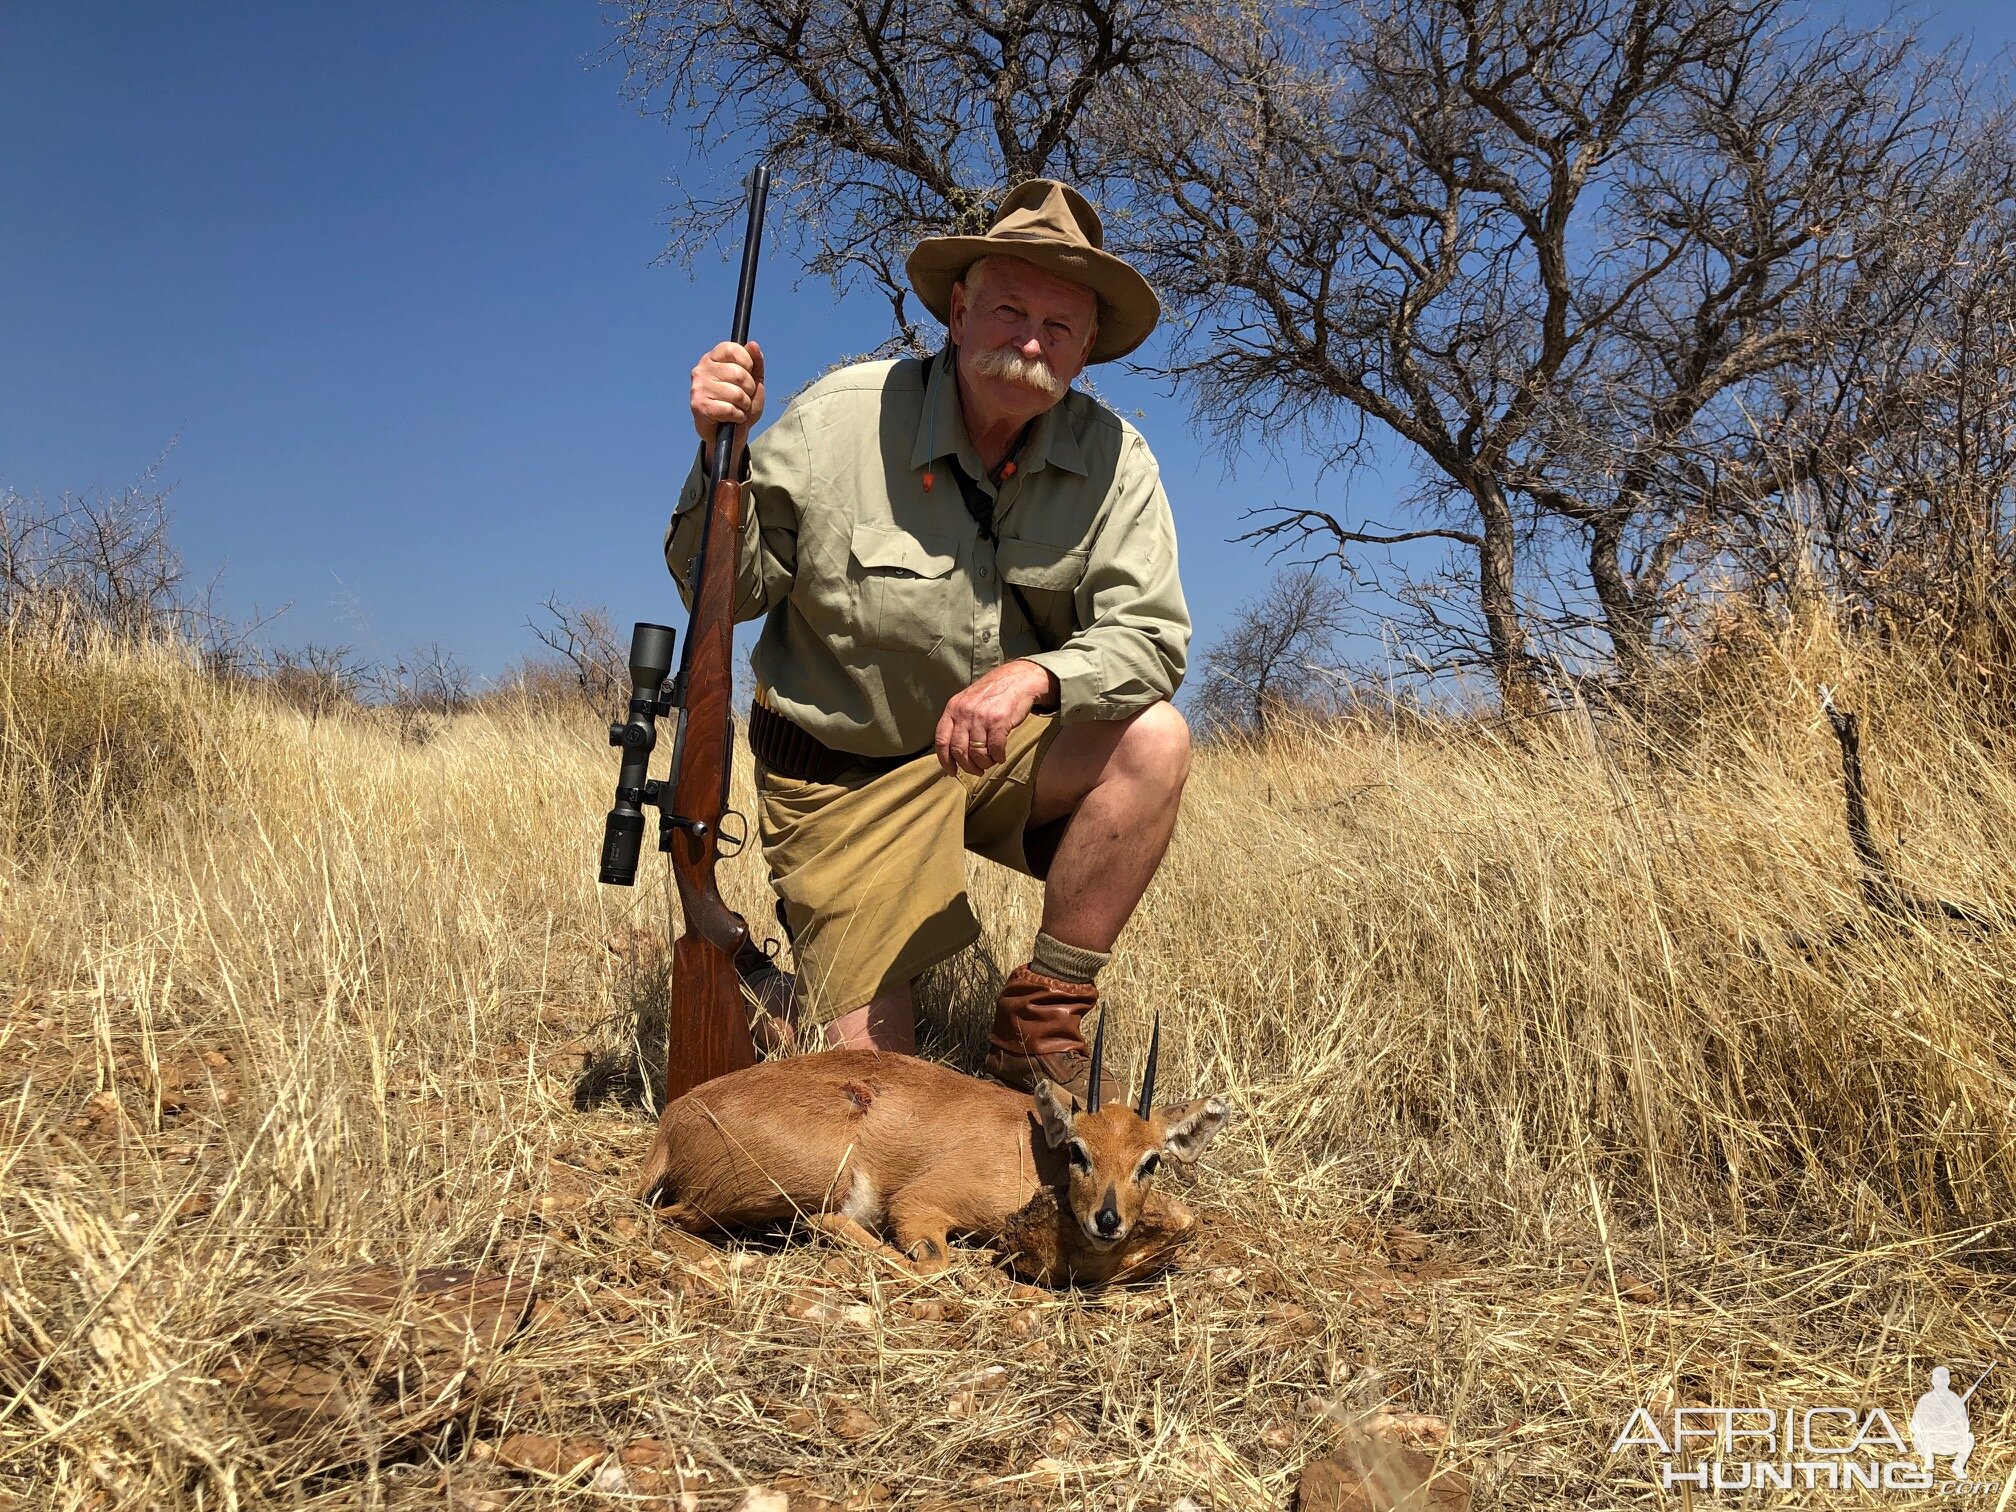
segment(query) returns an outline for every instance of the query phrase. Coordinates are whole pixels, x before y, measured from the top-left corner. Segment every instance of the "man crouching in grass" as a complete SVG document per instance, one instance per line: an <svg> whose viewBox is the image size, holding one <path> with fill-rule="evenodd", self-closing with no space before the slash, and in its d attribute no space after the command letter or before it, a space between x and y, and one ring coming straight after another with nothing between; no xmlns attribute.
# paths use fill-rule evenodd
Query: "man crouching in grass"
<svg viewBox="0 0 2016 1512"><path fill-rule="evenodd" d="M986 236L925 239L906 266L922 303L948 326L950 344L933 358L852 365L814 383L750 446L735 617L767 616L752 662L758 686L750 720L762 845L797 957L795 986L748 949L737 963L773 1010L790 1004L825 1044L914 1053L913 979L979 936L963 883L968 849L1044 881L1042 920L1030 957L1001 988L985 1070L1024 1091L1043 1077L1086 1099L1090 1071L1082 1020L1097 1004L1096 978L1164 856L1189 766L1189 731L1168 700L1182 680L1190 624L1178 577L1173 521L1154 457L1132 426L1070 385L1087 364L1125 356L1153 330L1160 305L1139 273L1102 249L1100 220L1076 190L1038 179L1011 190ZM763 360L757 345L718 344L692 371L692 413L706 452L720 423L754 426L764 407ZM684 593L704 511L704 461L689 475L666 537L666 558Z"/></svg>

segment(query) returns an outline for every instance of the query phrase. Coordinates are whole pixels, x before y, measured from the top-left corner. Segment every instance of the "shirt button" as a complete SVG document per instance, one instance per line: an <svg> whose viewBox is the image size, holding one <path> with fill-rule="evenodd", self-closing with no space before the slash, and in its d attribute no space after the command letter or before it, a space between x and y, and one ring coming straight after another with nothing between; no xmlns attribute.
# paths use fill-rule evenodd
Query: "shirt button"
<svg viewBox="0 0 2016 1512"><path fill-rule="evenodd" d="M983 582L991 581L992 574L990 568L984 566L979 569L978 576L979 580Z"/></svg>

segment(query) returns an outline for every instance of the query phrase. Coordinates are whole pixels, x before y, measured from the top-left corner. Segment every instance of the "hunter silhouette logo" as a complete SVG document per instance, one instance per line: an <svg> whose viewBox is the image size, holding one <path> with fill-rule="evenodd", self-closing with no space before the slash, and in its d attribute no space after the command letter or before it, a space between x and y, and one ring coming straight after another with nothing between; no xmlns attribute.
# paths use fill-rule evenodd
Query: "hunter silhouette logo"
<svg viewBox="0 0 2016 1512"><path fill-rule="evenodd" d="M1955 1478L1964 1478L1966 1465L1975 1443L1971 1430L1967 1402L1994 1366L1992 1362L1965 1392L1957 1395L1950 1388L1950 1371L1943 1365L1932 1370L1932 1387L1918 1398L1911 1417L1912 1441L1928 1472L1934 1468L1935 1456L1953 1456L1951 1471Z"/></svg>
<svg viewBox="0 0 2016 1512"><path fill-rule="evenodd" d="M1967 1481L1966 1470L1975 1445L1967 1402L1996 1365L1993 1361L1963 1392L1954 1392L1946 1365L1932 1370L1930 1388L1918 1397L1909 1420L1909 1445L1884 1408L1813 1405L1731 1407L1678 1405L1659 1418L1643 1406L1634 1410L1610 1449L1613 1456L1637 1445L1653 1450L1660 1490L1690 1489L1702 1492L1799 1489L1921 1491L1934 1489L1936 1460L1949 1457L1951 1480L1936 1483L1941 1496L1986 1494L1998 1488L1998 1481Z"/></svg>

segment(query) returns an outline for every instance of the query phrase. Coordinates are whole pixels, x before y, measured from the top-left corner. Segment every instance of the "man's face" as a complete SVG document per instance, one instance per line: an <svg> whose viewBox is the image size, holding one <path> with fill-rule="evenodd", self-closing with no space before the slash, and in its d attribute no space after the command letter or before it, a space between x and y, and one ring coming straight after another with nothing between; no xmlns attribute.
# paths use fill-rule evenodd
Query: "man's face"
<svg viewBox="0 0 2016 1512"><path fill-rule="evenodd" d="M998 255L984 259L952 291L949 331L958 349L961 375L969 391L990 408L1012 416L1034 417L1060 401L1083 368L1096 332L1097 297L1083 286L1044 271L1019 258Z"/></svg>

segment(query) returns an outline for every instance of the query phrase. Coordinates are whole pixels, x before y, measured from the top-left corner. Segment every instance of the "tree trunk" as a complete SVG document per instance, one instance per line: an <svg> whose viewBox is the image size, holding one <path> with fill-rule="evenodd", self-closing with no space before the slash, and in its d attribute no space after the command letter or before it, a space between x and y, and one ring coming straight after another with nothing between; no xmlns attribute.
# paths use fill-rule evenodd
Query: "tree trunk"
<svg viewBox="0 0 2016 1512"><path fill-rule="evenodd" d="M1501 488L1492 480L1473 480L1470 491L1478 506L1482 528L1479 552L1479 601L1486 631L1489 663L1507 713L1530 714L1541 708L1541 698L1527 651L1523 625L1518 611L1515 587L1515 539L1513 511Z"/></svg>
<svg viewBox="0 0 2016 1512"><path fill-rule="evenodd" d="M1599 516L1592 530L1588 559L1592 584L1604 616L1605 630L1611 639L1620 674L1627 685L1640 685L1652 670L1653 628L1651 617L1635 597L1622 568L1622 519L1613 515Z"/></svg>

